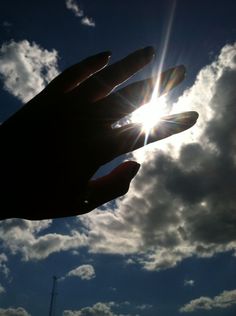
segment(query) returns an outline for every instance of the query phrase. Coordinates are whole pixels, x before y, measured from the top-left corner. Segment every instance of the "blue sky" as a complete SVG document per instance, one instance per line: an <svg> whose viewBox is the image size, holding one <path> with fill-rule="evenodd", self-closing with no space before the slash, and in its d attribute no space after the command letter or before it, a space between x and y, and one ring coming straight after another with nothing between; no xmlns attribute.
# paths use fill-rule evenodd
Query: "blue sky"
<svg viewBox="0 0 236 316"><path fill-rule="evenodd" d="M111 63L141 47L152 45L157 49L157 56L154 62L136 75L131 81L146 77L159 66L169 25L171 30L163 69L183 63L187 69L187 78L166 99L173 113L188 110L198 111L200 115L197 125L186 132L133 153L132 159L142 162L142 166L127 195L101 208L81 217L33 222L17 219L8 220L0 222L0 315L33 316L48 314L53 275L58 276L55 315L70 316L102 315L113 316L129 315L152 316L196 315L233 316L236 312L236 264L235 175L235 115L236 43L235 1L189 1L185 0L173 1L122 1L94 0L80 1L58 0L48 1L9 0L0 2L0 73L1 77L0 100L0 122L4 121L46 85L56 74L87 56L108 50L112 51ZM99 172L105 173L125 157L121 157ZM173 13L173 20L170 26L170 18Z"/></svg>

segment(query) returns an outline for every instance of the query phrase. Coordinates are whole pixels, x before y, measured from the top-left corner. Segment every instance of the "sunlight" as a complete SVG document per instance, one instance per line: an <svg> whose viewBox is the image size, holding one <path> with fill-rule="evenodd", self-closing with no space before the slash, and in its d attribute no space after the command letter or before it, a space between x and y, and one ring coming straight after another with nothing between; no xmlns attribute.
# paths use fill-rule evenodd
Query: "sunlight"
<svg viewBox="0 0 236 316"><path fill-rule="evenodd" d="M142 131L146 134L146 138L145 145L147 140L148 136L152 130L153 127L158 124L158 122L162 116L168 115L167 97L164 95L160 96L160 77L158 76L152 95L150 102L142 106L132 113L131 118L132 123L142 123ZM176 5L176 0L173 3L168 21L166 32L161 55L158 73L161 73L166 55L170 36Z"/></svg>
<svg viewBox="0 0 236 316"><path fill-rule="evenodd" d="M148 103L142 106L138 109L132 113L131 120L132 123L141 123L142 125L142 131L146 133L147 134L149 134L152 129L158 122L161 117L167 114L167 105L166 96L163 96L153 99Z"/></svg>
<svg viewBox="0 0 236 316"><path fill-rule="evenodd" d="M142 106L133 112L130 119L132 123L138 123L142 125L141 132L145 133L147 141L148 136L152 131L153 127L157 125L160 118L168 114L167 96L165 95L160 95L160 76L158 76L152 94L150 102L147 103Z"/></svg>

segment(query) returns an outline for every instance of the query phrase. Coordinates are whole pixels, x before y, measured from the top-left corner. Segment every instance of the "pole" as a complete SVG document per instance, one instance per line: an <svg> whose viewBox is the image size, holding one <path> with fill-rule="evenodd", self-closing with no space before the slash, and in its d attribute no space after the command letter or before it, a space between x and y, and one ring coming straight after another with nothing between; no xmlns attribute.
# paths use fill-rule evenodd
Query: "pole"
<svg viewBox="0 0 236 316"><path fill-rule="evenodd" d="M57 293L56 294L56 289L57 277L55 276L53 276L53 284L52 288L51 297L49 311L49 316L53 316L54 315L55 307L55 300Z"/></svg>

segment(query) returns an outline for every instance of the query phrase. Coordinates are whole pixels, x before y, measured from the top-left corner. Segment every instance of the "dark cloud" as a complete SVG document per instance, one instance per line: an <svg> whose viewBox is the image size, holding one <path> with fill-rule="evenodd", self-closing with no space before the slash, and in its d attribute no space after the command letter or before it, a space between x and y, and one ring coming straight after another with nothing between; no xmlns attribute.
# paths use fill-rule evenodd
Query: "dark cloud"
<svg viewBox="0 0 236 316"><path fill-rule="evenodd" d="M141 171L134 181L129 194L118 202L116 212L103 213L97 210L97 217L93 214L80 219L88 229L89 238L96 235L90 241L90 250L96 252L109 252L136 255L138 261L148 269L158 269L170 267L187 257L195 255L200 256L209 256L221 251L236 250L236 150L236 126L235 122L236 112L236 66L235 62L236 50L236 45L225 45L215 62L201 70L193 87L186 91L176 104L174 108L179 111L192 109L200 113L199 124L193 128L193 132L186 132L187 138L183 135L174 136L162 150L157 147L144 153L145 157ZM111 238L111 229L114 225L116 236Z"/></svg>
<svg viewBox="0 0 236 316"><path fill-rule="evenodd" d="M236 191L235 180L236 172L235 129L236 95L235 90L236 68L235 60L236 50L236 44L223 47L217 59L211 64L203 68L199 73L193 86L185 92L173 106L173 111L196 110L200 115L197 125L187 132L176 135L165 141L134 153L134 157L143 158L142 168L132 184L129 194L117 200L115 210L96 210L89 214L78 217L78 221L83 225L81 232L73 230L69 235L43 233L43 229L51 226L51 221L33 222L15 219L3 221L0 226L0 237L5 247L9 248L12 253L21 253L25 260L42 259L55 252L69 250L87 246L90 252L99 253L113 253L131 256L129 262L138 262L145 268L150 270L167 268L172 267L187 257L196 256L211 256L218 252L236 250Z"/></svg>

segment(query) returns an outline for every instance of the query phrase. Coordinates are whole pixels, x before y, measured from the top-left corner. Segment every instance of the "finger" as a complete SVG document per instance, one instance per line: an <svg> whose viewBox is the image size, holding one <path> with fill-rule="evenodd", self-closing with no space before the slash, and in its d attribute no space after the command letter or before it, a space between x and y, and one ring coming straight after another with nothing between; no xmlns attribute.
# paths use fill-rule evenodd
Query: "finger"
<svg viewBox="0 0 236 316"><path fill-rule="evenodd" d="M164 72L163 75L160 80L160 94L162 95L167 93L174 88L184 80L186 73L186 69L184 65L179 65L179 66L171 68Z"/></svg>
<svg viewBox="0 0 236 316"><path fill-rule="evenodd" d="M102 70L94 76L90 78L82 85L77 89L71 93L71 97L77 98L79 96L91 102L94 102L106 96L118 85L124 82L151 61L154 55L154 49L151 47L147 47L137 51L129 55L125 58L118 62Z"/></svg>
<svg viewBox="0 0 236 316"><path fill-rule="evenodd" d="M90 181L89 185L88 192L86 199L84 202L84 209L85 207L87 212L106 203L114 199L127 193L129 188L130 183L137 173L141 165L133 161L126 161L113 170L110 174L95 180Z"/></svg>
<svg viewBox="0 0 236 316"><path fill-rule="evenodd" d="M51 90L55 91L59 93L64 93L72 90L79 84L85 80L93 74L105 67L109 61L111 54L108 50L107 52L103 52L93 56L87 58L77 64L70 67L64 71L58 76L47 86L47 90Z"/></svg>
<svg viewBox="0 0 236 316"><path fill-rule="evenodd" d="M126 153L144 146L144 145L166 138L170 136L184 131L188 129L193 126L196 122L198 117L198 113L194 111L187 112L183 112L183 113L166 116L161 118L154 128L153 126L148 136L142 130L142 124L129 124L121 128L113 129L114 148L116 148L116 156Z"/></svg>
<svg viewBox="0 0 236 316"><path fill-rule="evenodd" d="M184 66L181 65L176 67L169 69L159 75L158 78L154 77L139 81L131 84L123 88L101 100L95 103L93 107L94 116L100 119L107 121L111 124L125 116L128 115L142 105L148 103L152 96L155 85L159 85L158 90L161 94L166 93L172 89L177 85L184 79L186 70Z"/></svg>

